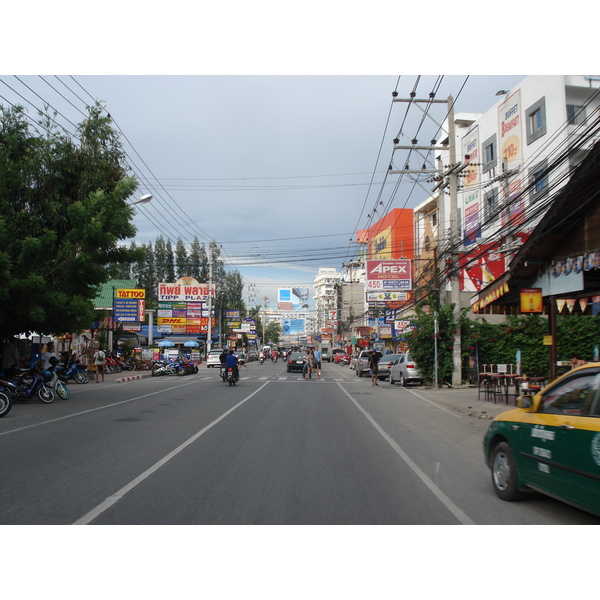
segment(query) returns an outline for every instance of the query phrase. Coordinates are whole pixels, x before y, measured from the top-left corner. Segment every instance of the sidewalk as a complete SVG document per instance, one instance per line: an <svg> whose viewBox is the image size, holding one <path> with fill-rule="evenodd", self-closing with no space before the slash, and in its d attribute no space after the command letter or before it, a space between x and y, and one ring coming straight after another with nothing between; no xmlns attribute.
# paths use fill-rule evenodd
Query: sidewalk
<svg viewBox="0 0 600 600"><path fill-rule="evenodd" d="M498 414L507 410L515 407L515 401L511 398L508 405L501 401L496 403L485 401L482 393L481 400L478 400L478 387L444 388L435 389L431 388L420 388L413 388L416 392L421 393L429 399L446 405L462 413L475 418L491 420Z"/></svg>

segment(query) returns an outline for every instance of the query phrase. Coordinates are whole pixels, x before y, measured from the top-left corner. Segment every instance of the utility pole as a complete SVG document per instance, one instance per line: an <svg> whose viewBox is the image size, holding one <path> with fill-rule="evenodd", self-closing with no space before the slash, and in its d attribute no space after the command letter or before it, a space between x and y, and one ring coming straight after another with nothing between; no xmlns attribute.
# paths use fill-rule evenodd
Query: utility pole
<svg viewBox="0 0 600 600"><path fill-rule="evenodd" d="M207 333L206 352L207 358L212 345L212 277L212 270L213 248L209 246L209 254L208 258L209 268L208 293L208 328Z"/></svg>
<svg viewBox="0 0 600 600"><path fill-rule="evenodd" d="M460 296L458 258L459 237L458 222L458 175L467 166L456 162L456 148L454 114L454 99L450 96L445 100L436 100L432 95L427 99L417 99L413 96L409 99L394 98L393 102L406 102L413 103L417 106L421 103L442 103L447 105L448 137L448 145L436 146L435 140L431 140L431 146L418 146L418 140L412 140L412 146L403 146L397 145L400 140L394 140L394 148L418 151L449 151L449 166L445 173L440 173L439 169L428 169L424 163L422 169L412 170L407 167L402 170L395 171L390 168L389 174L437 174L433 179L439 182L430 193L434 193L439 188L448 184L450 200L449 215L449 245L451 257L450 272L448 276L450 288L450 300L454 307L454 317L458 327L454 333L452 385L456 387L462 383L461 365ZM445 247L445 214L442 191L439 197L439 228L438 243L439 247Z"/></svg>
<svg viewBox="0 0 600 600"><path fill-rule="evenodd" d="M451 259L450 288L451 302L454 306L454 317L457 327L454 334L453 355L453 370L452 383L454 387L460 386L462 382L461 371L461 356L460 297L460 286L458 258L459 237L458 216L458 179L459 165L455 168L451 167L456 165L456 148L454 114L454 99L449 95L448 100L448 124L450 164L449 182L450 202L450 243Z"/></svg>

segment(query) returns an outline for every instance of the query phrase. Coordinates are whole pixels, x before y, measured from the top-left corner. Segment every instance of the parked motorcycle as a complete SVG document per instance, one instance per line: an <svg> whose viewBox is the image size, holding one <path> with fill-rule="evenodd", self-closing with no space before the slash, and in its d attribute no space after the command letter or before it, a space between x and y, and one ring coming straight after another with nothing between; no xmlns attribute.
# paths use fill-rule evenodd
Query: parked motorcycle
<svg viewBox="0 0 600 600"><path fill-rule="evenodd" d="M12 406L12 396L9 390L3 387L0 391L0 418L5 416L11 410Z"/></svg>
<svg viewBox="0 0 600 600"><path fill-rule="evenodd" d="M104 370L105 368L105 373L109 374L114 373L118 373L123 370L123 366L120 360L115 356L110 354L106 356Z"/></svg>
<svg viewBox="0 0 600 600"><path fill-rule="evenodd" d="M61 398L67 400L70 396L70 391L66 384L59 378L56 371L58 363L58 359L51 357L50 360L50 365L48 369L43 374L49 373L51 374L51 378L48 385L54 392L57 396Z"/></svg>
<svg viewBox="0 0 600 600"><path fill-rule="evenodd" d="M68 368L62 365L57 365L56 369L56 373L59 379L65 383L72 379L79 384L84 384L89 382L90 378L89 372L88 372L86 367L84 367L78 363L72 363Z"/></svg>
<svg viewBox="0 0 600 600"><path fill-rule="evenodd" d="M46 375L40 372L39 368L34 368L19 375L13 378L0 379L0 386L8 390L12 395L13 400L17 400L24 401L36 395L44 403L52 403L55 398L55 394L53 390L48 384L52 377L50 373Z"/></svg>
<svg viewBox="0 0 600 600"><path fill-rule="evenodd" d="M189 370L183 365L178 361L171 361L167 362L159 361L155 361L152 367L152 376L171 375L169 374L178 375L184 375L188 374Z"/></svg>

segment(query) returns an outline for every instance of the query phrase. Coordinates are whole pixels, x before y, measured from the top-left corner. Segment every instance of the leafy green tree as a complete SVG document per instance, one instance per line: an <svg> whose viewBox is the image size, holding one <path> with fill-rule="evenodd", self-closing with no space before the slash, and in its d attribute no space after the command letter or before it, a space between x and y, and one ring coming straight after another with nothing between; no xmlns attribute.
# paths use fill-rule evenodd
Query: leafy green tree
<svg viewBox="0 0 600 600"><path fill-rule="evenodd" d="M265 329L265 339L262 343L269 342L279 343L282 331L281 324L278 322L270 322Z"/></svg>
<svg viewBox="0 0 600 600"><path fill-rule="evenodd" d="M407 342L410 353L418 365L422 375L426 381L433 382L435 369L435 326L436 312L438 324L437 349L438 382L445 381L451 382L453 370L453 352L454 336L457 326L453 313L454 304L442 304L430 313L424 312L420 305L416 306L416 315L413 320L414 329L407 336ZM436 306L434 302L429 302L432 307Z"/></svg>
<svg viewBox="0 0 600 600"><path fill-rule="evenodd" d="M127 201L137 188L137 181L127 176L121 143L108 118L101 115L103 109L97 105L90 108L88 118L79 126L75 137L51 128L51 119L42 123L45 133L31 130L22 108L0 108L0 273L3 283L0 292L0 334L5 336L27 331L58 334L88 328L95 318L91 300L96 296L98 285L108 280L116 265L138 259L138 253L117 243L136 235L132 224L133 210Z"/></svg>

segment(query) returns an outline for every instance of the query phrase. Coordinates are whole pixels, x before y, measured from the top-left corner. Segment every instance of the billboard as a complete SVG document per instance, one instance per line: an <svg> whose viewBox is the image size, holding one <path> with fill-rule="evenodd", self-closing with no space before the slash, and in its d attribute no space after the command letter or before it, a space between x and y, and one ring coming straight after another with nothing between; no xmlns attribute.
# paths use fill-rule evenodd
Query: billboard
<svg viewBox="0 0 600 600"><path fill-rule="evenodd" d="M462 153L465 157L465 161L471 165L464 170L463 189L464 219L464 246L472 244L481 237L481 214L482 212L480 182L479 177L479 130L477 125L462 138Z"/></svg>
<svg viewBox="0 0 600 600"><path fill-rule="evenodd" d="M210 296L214 298L215 294L214 285L210 288L209 284L200 284L195 278L187 277L183 277L172 283L159 283L157 301L185 302L204 301Z"/></svg>
<svg viewBox="0 0 600 600"><path fill-rule="evenodd" d="M366 268L367 290L372 291L403 291L412 289L412 261L408 259L403 259L399 260L370 260L366 261Z"/></svg>
<svg viewBox="0 0 600 600"><path fill-rule="evenodd" d="M514 94L510 95L498 108L498 124L500 156L503 162L503 167L511 174L507 177L506 185L501 186L500 198L503 204L509 205L508 213L503 212L501 222L502 227L509 224L514 225L523 223L525 218L524 199L519 197L522 192L524 172L523 167L522 110L520 93L518 89Z"/></svg>
<svg viewBox="0 0 600 600"><path fill-rule="evenodd" d="M115 322L130 323L140 323L144 321L145 317L145 289L116 289L116 296L113 300L113 313Z"/></svg>
<svg viewBox="0 0 600 600"><path fill-rule="evenodd" d="M292 288L279 288L278 291L278 310L292 310Z"/></svg>

